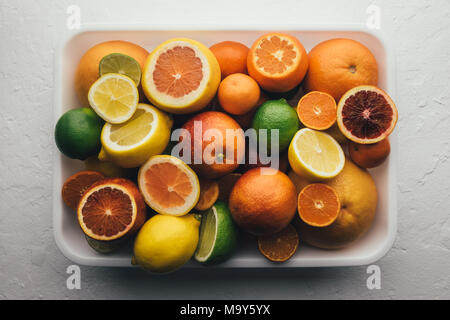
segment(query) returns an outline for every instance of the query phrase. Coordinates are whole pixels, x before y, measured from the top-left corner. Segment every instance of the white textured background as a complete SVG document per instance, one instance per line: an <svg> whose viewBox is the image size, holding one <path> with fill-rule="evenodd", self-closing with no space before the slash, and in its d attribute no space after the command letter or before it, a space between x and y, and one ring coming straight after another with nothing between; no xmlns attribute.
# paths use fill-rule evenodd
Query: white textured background
<svg viewBox="0 0 450 320"><path fill-rule="evenodd" d="M211 299L226 298L270 299L415 298L450 298L450 60L450 2L446 0L349 1L299 0L281 1L189 1L147 0L135 1L1 0L0 5L0 289L0 299L43 299L196 298ZM164 276L153 276L136 269L116 269L81 267L82 289L70 291L66 287L66 269L71 263L58 251L53 238L51 211L51 193L53 129L52 125L53 61L56 46L61 38L69 32L65 27L67 5L80 5L82 23L215 23L260 24L267 20L270 24L296 22L307 23L366 23L366 7L373 3L381 7L382 14L382 28L391 38L396 47L397 61L397 102L400 112L400 120L396 130L399 135L398 208L399 223L397 239L391 251L377 263L381 268L382 277L381 290L367 290L366 285L366 267L283 270L213 270L183 271Z"/></svg>

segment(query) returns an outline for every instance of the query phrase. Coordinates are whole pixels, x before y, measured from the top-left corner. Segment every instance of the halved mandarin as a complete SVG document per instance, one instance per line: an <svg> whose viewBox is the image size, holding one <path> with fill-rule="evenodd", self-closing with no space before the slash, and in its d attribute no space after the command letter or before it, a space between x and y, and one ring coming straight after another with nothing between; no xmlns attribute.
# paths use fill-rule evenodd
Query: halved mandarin
<svg viewBox="0 0 450 320"><path fill-rule="evenodd" d="M300 218L308 225L316 227L325 227L331 225L338 217L341 207L340 201L337 192L331 187L325 184L316 183L318 184L311 184L302 189L298 197L298 210Z"/></svg>
<svg viewBox="0 0 450 320"><path fill-rule="evenodd" d="M317 130L324 130L328 129L336 122L337 114L337 108L335 99L330 95L326 93L317 91L314 91L307 94L301 98L297 106L297 112L299 119L306 127Z"/></svg>
<svg viewBox="0 0 450 320"><path fill-rule="evenodd" d="M250 76L257 81L262 88L271 92L287 92L298 86L305 76L308 68L308 57L304 47L298 39L288 34L274 32L262 36L255 42L250 50L247 60L247 67Z"/></svg>
<svg viewBox="0 0 450 320"><path fill-rule="evenodd" d="M288 225L285 229L275 234L261 237L258 238L258 248L261 253L268 259L274 262L284 262L290 259L294 255L297 250L299 243L299 238L298 234L296 230L292 225Z"/></svg>
<svg viewBox="0 0 450 320"><path fill-rule="evenodd" d="M182 216L190 212L198 202L200 194L200 186L198 178L194 171L186 164L181 160L175 157L167 155L152 156L140 169L138 176L138 182L139 188L147 204L158 213L177 216Z"/></svg>
<svg viewBox="0 0 450 320"><path fill-rule="evenodd" d="M175 38L167 41L158 46L149 56L144 67L142 79L142 83L145 94L150 101L160 108L168 112L182 114L194 112L203 109L214 98L221 79L221 72L219 64L211 50L199 42L194 40L183 38Z"/></svg>
<svg viewBox="0 0 450 320"><path fill-rule="evenodd" d="M132 181L121 178L107 178L93 184L84 194L79 203L77 211L78 221L84 233L91 238L96 240L107 241L115 240L136 233L144 223L146 218L146 210L144 201L137 187Z"/></svg>

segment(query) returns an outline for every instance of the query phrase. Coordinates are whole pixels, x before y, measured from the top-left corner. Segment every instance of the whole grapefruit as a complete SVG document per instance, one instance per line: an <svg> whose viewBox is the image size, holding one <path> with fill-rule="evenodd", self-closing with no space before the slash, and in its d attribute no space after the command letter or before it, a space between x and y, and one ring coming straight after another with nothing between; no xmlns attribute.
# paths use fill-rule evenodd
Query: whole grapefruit
<svg viewBox="0 0 450 320"><path fill-rule="evenodd" d="M368 171L357 166L347 157L342 171L339 175L331 180L324 183L334 188L338 195L341 205L341 209L336 220L330 225L326 227L312 227L301 221L298 217L294 220L299 232L300 238L307 243L318 248L329 249L338 249L349 245L357 240L368 231L372 224L376 212L378 197L375 183ZM313 183L301 177L290 171L289 176L296 188L298 194L306 186Z"/></svg>
<svg viewBox="0 0 450 320"><path fill-rule="evenodd" d="M376 59L370 50L360 42L350 39L345 39L341 38L328 40L317 45L308 53L309 61L309 67L307 75L305 79L305 86L308 91L321 91L330 94L338 101L344 93L353 88L362 85L377 85L378 81L378 67Z"/></svg>
<svg viewBox="0 0 450 320"><path fill-rule="evenodd" d="M82 57L77 68L75 78L75 88L77 96L84 107L89 107L88 96L88 92L91 86L99 77L99 64L102 58L112 53L121 53L129 56L135 59L140 65L142 70L143 69L146 59L149 54L147 50L133 43L125 41L108 41L96 45L89 49ZM140 88L139 92L141 100L145 97L142 90Z"/></svg>
<svg viewBox="0 0 450 320"><path fill-rule="evenodd" d="M295 215L297 203L296 190L294 185L290 180L287 175L275 169L269 168L255 168L245 173L236 183L231 193L229 200L229 207L233 218L238 225L247 232L254 235L259 236L274 234L282 230L287 227Z"/></svg>

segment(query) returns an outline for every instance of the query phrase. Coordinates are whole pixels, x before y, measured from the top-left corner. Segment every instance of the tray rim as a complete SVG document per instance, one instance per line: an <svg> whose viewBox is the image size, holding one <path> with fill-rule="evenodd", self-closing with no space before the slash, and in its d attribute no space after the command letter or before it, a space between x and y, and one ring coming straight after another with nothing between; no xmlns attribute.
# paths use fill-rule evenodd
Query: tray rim
<svg viewBox="0 0 450 320"><path fill-rule="evenodd" d="M114 24L106 23L89 23L82 24L80 29L68 32L60 39L54 54L54 72L53 119L52 128L54 128L61 114L61 110L56 107L62 103L62 61L64 49L71 40L79 35L92 32L171 31L179 30L194 31L258 31L267 30L290 31L313 31L354 32L365 33L377 39L385 49L386 55L386 77L387 81L386 88L393 99L396 100L396 71L395 50L390 41L380 29L369 29L363 23L345 24L336 23L306 24L297 23L279 24L216 24L212 23L190 24L169 24L125 23ZM267 264L257 267L253 265L239 265L228 263L207 267L224 269L231 268L254 268L261 269L282 268L286 269L310 267L337 267L371 265L386 255L393 245L396 237L397 229L397 196L396 198L398 148L393 148L390 153L388 188L389 199L387 205L388 212L387 217L388 233L382 244L370 254L356 258L350 258L336 257L327 259L319 258L310 258L299 262L294 260L288 265L278 264ZM107 257L89 258L80 257L69 250L66 244L60 227L62 218L61 213L58 209L61 205L58 198L60 195L56 187L61 185L61 171L56 169L61 167L61 158L57 147L53 143L52 154L53 161L52 182L52 223L54 238L58 248L66 258L79 265L105 267L134 267L130 264L126 265L116 259L111 259ZM198 264L189 263L183 269L200 268L205 268ZM391 143L397 146L397 134L395 131L390 137Z"/></svg>

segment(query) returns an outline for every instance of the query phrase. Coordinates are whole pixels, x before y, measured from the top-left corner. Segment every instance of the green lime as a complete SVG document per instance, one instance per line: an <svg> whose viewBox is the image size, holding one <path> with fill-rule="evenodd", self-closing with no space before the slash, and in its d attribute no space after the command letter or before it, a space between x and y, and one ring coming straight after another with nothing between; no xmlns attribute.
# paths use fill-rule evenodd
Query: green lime
<svg viewBox="0 0 450 320"><path fill-rule="evenodd" d="M70 158L84 160L91 156L98 154L101 147L100 137L103 124L103 120L90 108L78 108L66 112L58 121L55 128L55 141L58 148L63 154Z"/></svg>
<svg viewBox="0 0 450 320"><path fill-rule="evenodd" d="M139 86L141 78L141 68L138 62L133 58L124 54L118 53L112 53L102 58L99 64L99 73L100 77L106 74L111 73L116 73L128 76L130 78L136 83L136 86Z"/></svg>
<svg viewBox="0 0 450 320"><path fill-rule="evenodd" d="M284 98L277 100L271 100L264 103L258 108L253 119L252 126L256 130L259 137L264 133L259 132L260 129L267 129L267 144L269 151L271 147L271 130L279 130L279 152L286 150L289 146L292 139L296 133L300 128L300 123L295 109L290 106Z"/></svg>
<svg viewBox="0 0 450 320"><path fill-rule="evenodd" d="M237 229L233 221L229 210L224 201L217 201L211 208L202 215L199 243L195 255L196 262L197 261L204 264L213 264L222 262L231 256L237 244Z"/></svg>
<svg viewBox="0 0 450 320"><path fill-rule="evenodd" d="M112 253L113 252L118 250L119 249L127 242L128 238L124 239L125 238L120 238L116 240L108 241L102 241L91 238L86 235L85 236L86 240L90 247L99 253L104 254Z"/></svg>

